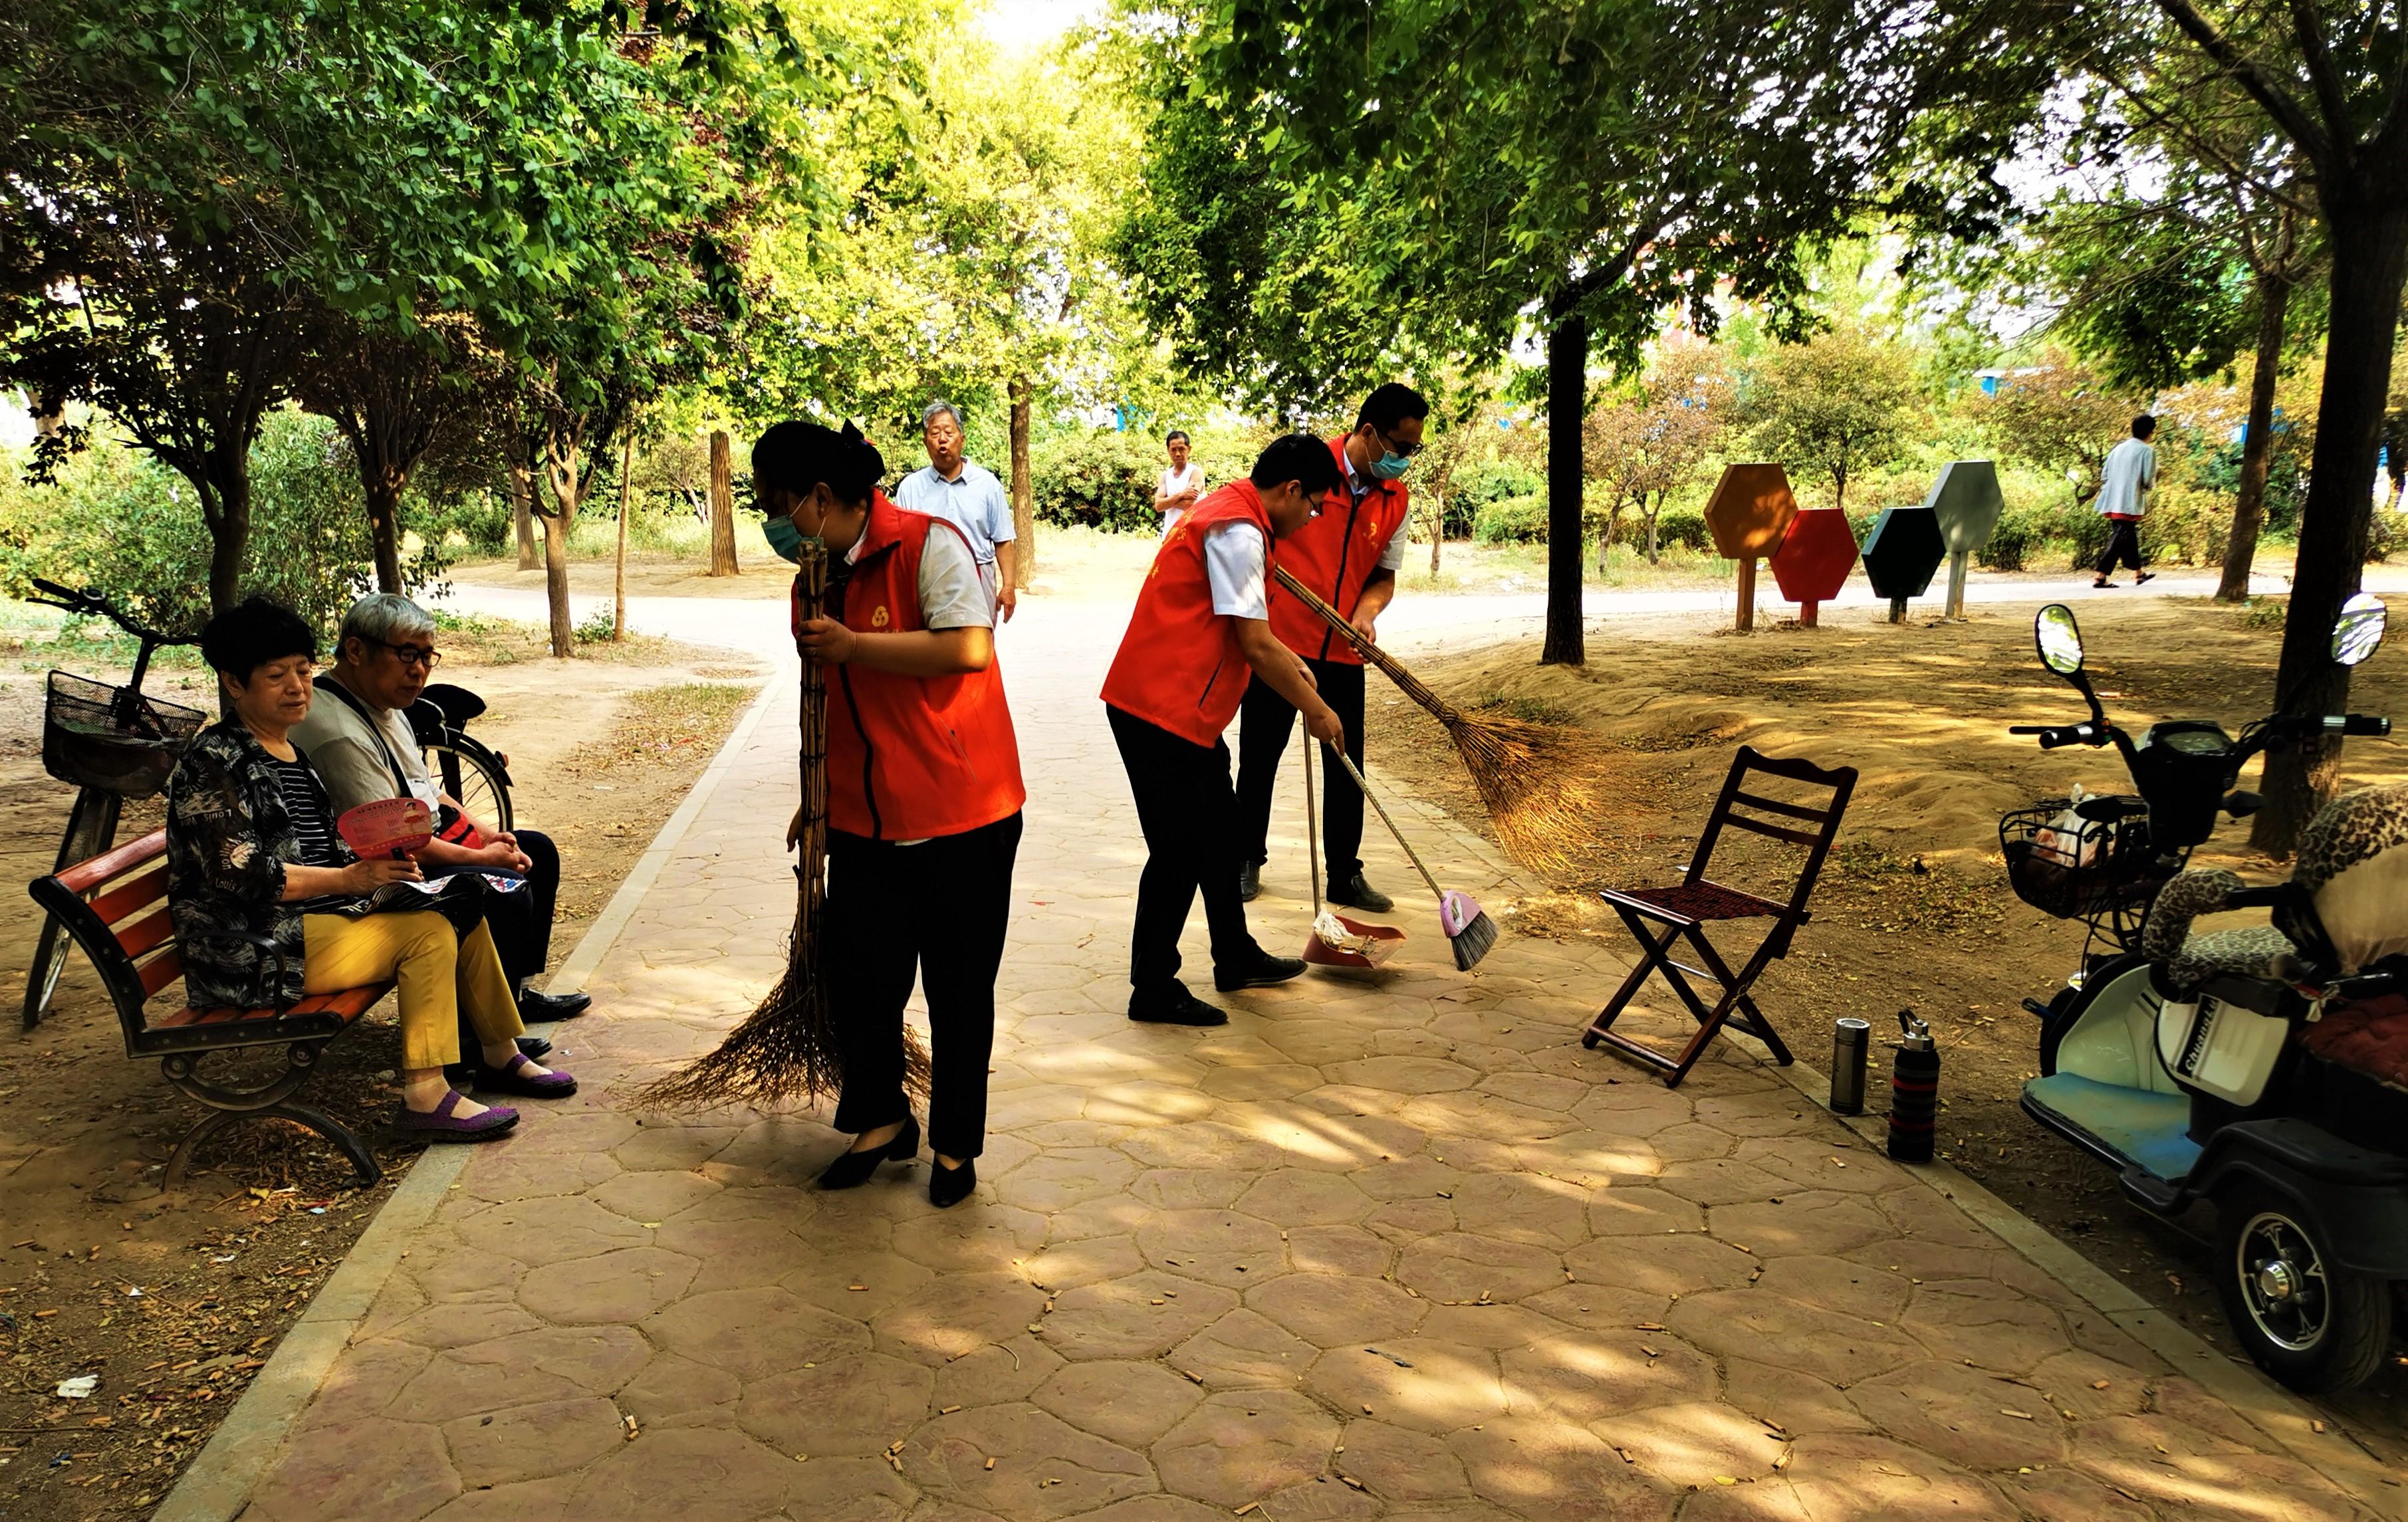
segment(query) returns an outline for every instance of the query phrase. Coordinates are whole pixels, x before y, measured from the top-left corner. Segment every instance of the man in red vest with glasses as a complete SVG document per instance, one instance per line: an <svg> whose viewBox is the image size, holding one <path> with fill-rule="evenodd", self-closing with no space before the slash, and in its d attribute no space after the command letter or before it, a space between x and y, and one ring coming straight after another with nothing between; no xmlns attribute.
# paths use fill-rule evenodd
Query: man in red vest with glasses
<svg viewBox="0 0 2408 1522"><path fill-rule="evenodd" d="M1392 599L1407 543L1408 492L1401 478L1421 444L1429 404L1411 387L1392 382L1378 387L1363 403L1354 431L1326 443L1340 475L1318 517L1280 546L1279 564L1340 614L1368 640L1376 639L1376 619ZM1258 682L1245 694L1241 708L1237 789L1244 830L1240 897L1249 903L1258 894L1272 801L1282 758L1288 746L1297 710L1282 694ZM1270 598L1271 630L1312 670L1319 694L1342 718L1347 754L1361 767L1364 759L1365 667L1361 655L1324 618L1276 586ZM1365 880L1360 855L1365 803L1359 787L1341 768L1330 767L1323 775L1322 821L1329 901L1376 913L1391 910L1392 900Z"/></svg>
<svg viewBox="0 0 2408 1522"><path fill-rule="evenodd" d="M1139 888L1132 947L1130 1018L1142 1021L1197 1026L1226 1024L1226 1014L1197 998L1180 980L1179 939L1199 889L1206 907L1216 990L1227 992L1282 983L1303 973L1302 960L1270 955L1250 934L1237 888L1242 844L1228 747L1221 736L1251 685L1270 687L1314 738L1335 745L1344 737L1340 717L1314 692L1311 672L1271 630L1268 573L1270 550L1306 528L1340 478L1338 466L1322 441L1298 434L1275 440L1259 457L1249 477L1210 493L1168 532L1158 549L1101 693L1129 779L1149 856Z"/></svg>

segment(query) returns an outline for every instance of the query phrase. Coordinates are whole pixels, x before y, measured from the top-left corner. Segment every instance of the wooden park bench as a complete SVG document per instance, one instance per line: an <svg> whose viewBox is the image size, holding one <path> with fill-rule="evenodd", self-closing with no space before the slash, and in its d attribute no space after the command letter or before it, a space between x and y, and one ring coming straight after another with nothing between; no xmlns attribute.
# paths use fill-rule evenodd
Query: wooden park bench
<svg viewBox="0 0 2408 1522"><path fill-rule="evenodd" d="M182 965L166 901L165 833L162 830L34 881L28 889L36 902L57 917L94 966L117 1010L130 1059L159 1058L166 1081L210 1110L184 1134L166 1167L165 1188L177 1188L198 1145L222 1128L246 1117L275 1117L294 1122L330 1140L351 1159L365 1185L378 1183L382 1174L367 1147L351 1131L320 1111L290 1101L314 1072L320 1053L395 986L390 981L307 998L288 1009L177 1009L155 1019L148 1017L150 1001L182 977ZM211 1054L280 1045L286 1047L286 1065L276 1077L251 1088L224 1088L199 1075L200 1063Z"/></svg>

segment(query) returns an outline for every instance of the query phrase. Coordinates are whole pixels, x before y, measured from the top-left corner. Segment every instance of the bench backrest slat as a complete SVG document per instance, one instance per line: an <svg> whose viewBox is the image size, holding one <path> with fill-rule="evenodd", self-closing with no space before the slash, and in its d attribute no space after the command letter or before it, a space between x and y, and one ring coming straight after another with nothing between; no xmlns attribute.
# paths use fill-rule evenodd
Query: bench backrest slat
<svg viewBox="0 0 2408 1522"><path fill-rule="evenodd" d="M117 877L165 857L165 838L164 828L75 865L57 875L59 881L79 895L84 895Z"/></svg>
<svg viewBox="0 0 2408 1522"><path fill-rule="evenodd" d="M179 951L171 947L139 968L139 978L146 996L155 996L163 988L183 975Z"/></svg>
<svg viewBox="0 0 2408 1522"><path fill-rule="evenodd" d="M175 929L168 910L163 906L144 918L118 929L115 932L120 947L128 957L137 960L174 938Z"/></svg>
<svg viewBox="0 0 2408 1522"><path fill-rule="evenodd" d="M103 923L113 926L165 897L168 873L163 862L155 868L93 897L90 901L94 914Z"/></svg>

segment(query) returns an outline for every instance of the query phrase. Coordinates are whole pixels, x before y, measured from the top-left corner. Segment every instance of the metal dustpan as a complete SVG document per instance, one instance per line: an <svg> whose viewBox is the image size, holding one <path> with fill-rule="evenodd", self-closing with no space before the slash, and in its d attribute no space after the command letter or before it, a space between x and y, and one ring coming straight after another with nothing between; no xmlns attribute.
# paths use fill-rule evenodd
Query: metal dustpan
<svg viewBox="0 0 2408 1522"><path fill-rule="evenodd" d="M1405 940L1405 932L1398 928L1357 921L1323 906L1318 855L1319 840L1315 814L1316 795L1311 752L1318 743L1308 734L1305 745L1305 775L1307 786L1308 847L1314 911L1312 931L1301 955L1309 965L1354 970L1373 970L1386 961Z"/></svg>

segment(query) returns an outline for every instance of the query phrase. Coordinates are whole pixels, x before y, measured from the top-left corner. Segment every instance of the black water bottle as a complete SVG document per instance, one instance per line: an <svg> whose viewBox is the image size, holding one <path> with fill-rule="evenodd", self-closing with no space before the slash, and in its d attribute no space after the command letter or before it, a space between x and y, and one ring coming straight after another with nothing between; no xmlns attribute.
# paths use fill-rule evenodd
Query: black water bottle
<svg viewBox="0 0 2408 1522"><path fill-rule="evenodd" d="M1897 1043L1886 1150L1891 1159L1911 1162L1928 1162L1934 1155L1937 1088L1941 1061L1928 1025L1910 1009L1899 1012L1903 1037Z"/></svg>

